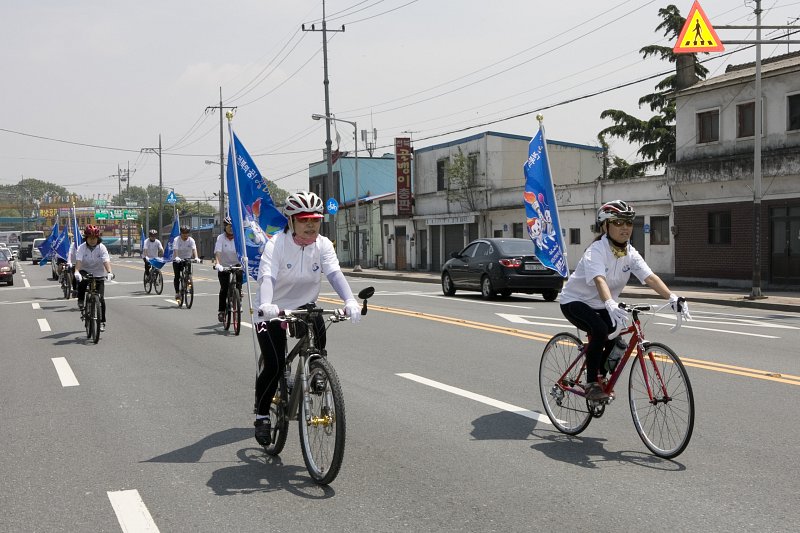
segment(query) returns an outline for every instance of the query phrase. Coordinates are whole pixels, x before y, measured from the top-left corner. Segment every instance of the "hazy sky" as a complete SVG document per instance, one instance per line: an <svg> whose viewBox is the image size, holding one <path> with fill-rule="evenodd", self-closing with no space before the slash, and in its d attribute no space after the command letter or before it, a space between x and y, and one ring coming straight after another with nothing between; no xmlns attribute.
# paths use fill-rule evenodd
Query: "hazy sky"
<svg viewBox="0 0 800 533"><path fill-rule="evenodd" d="M164 184L192 199L204 198L219 190L219 166L204 163L219 158L219 116L204 109L218 104L220 86L224 104L238 106L233 127L265 176L291 192L306 187L308 164L321 159L325 140L324 122L310 120L313 113L324 113L322 33L301 31L301 24L321 26L322 0L137 0L0 0L0 184L17 183L22 176L54 182L82 195L117 192L116 168L130 165L133 185L158 184L158 158L139 149L156 146L162 134ZM410 130L418 148L490 130L531 136L537 128L534 111L663 72L671 66L656 59L643 60L637 50L648 44L674 45L655 30L664 1L632 0L494 0L327 0L328 28L347 27L344 33L329 34L328 50L331 110L337 117L358 122L359 129L377 129L377 155L390 151L394 137ZM596 133L611 123L598 118L602 110L615 107L645 118L652 114L636 105L639 96L653 91L655 79L542 111L549 139L597 145ZM701 4L714 25L755 25L752 0L703 0ZM800 16L799 0L763 0L763 24L784 25ZM717 53L708 65L713 75L723 73L726 64L753 61L753 49L722 57ZM613 139L610 146L615 154L633 161L636 148ZM353 150L352 126L339 122L342 149ZM718 30L721 40L754 38L754 31ZM763 47L762 57L786 53L786 45ZM693 2L682 0L675 3L685 17ZM523 117L480 125L525 112L534 112Z"/></svg>

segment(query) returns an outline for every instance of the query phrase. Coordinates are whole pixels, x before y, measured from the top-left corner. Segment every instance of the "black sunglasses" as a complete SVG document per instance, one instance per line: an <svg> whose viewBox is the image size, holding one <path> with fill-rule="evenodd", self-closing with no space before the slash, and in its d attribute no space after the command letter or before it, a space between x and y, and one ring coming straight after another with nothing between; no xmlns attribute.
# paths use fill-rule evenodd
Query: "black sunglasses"
<svg viewBox="0 0 800 533"><path fill-rule="evenodd" d="M633 226L633 221L627 220L617 219L612 220L608 221L615 226L618 227L626 226L631 227Z"/></svg>

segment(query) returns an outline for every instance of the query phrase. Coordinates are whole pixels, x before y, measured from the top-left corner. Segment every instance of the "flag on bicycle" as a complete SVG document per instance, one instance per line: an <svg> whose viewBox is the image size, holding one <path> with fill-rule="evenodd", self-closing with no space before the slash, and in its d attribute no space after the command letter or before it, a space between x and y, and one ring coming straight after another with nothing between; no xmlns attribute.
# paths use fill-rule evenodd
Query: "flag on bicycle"
<svg viewBox="0 0 800 533"><path fill-rule="evenodd" d="M144 246L146 238L144 227L142 224L141 228L140 241L140 255L144 257Z"/></svg>
<svg viewBox="0 0 800 533"><path fill-rule="evenodd" d="M174 241L180 234L180 226L179 217L176 216L167 242L164 246L164 255L160 258L151 258L149 261L152 266L160 270L165 264L173 259L174 251Z"/></svg>
<svg viewBox="0 0 800 533"><path fill-rule="evenodd" d="M529 156L523 167L525 179L524 202L528 235L534 244L536 256L544 266L559 273L563 277L568 277L569 273L565 247L559 221L558 212L543 128L540 124L540 128L529 144Z"/></svg>
<svg viewBox="0 0 800 533"><path fill-rule="evenodd" d="M73 204L72 211L73 237L76 250L83 242L82 236L77 220L75 207Z"/></svg>
<svg viewBox="0 0 800 533"><path fill-rule="evenodd" d="M283 229L288 221L275 205L268 191L266 179L261 175L254 162L236 135L232 135L233 146L229 146L227 169L227 183L229 195L229 215L232 221L235 245L240 262L244 264L245 250L247 258L247 269L252 279L257 279L258 268L261 254L269 236ZM236 165L234 167L234 152Z"/></svg>
<svg viewBox="0 0 800 533"><path fill-rule="evenodd" d="M38 264L42 266L47 264L53 252L53 246L59 235L59 227L58 220L56 220L50 234L42 244L37 247L40 252L42 257Z"/></svg>
<svg viewBox="0 0 800 533"><path fill-rule="evenodd" d="M65 261L69 260L68 259L70 247L69 228L68 223L63 229L52 246L52 249L55 255Z"/></svg>

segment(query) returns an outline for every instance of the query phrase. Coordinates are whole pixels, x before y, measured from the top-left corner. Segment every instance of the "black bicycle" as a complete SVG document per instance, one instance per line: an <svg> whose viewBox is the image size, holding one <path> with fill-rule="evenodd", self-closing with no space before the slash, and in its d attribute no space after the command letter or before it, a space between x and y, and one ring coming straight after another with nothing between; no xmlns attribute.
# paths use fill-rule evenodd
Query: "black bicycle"
<svg viewBox="0 0 800 533"><path fill-rule="evenodd" d="M59 276L59 283L63 293L64 299L70 299L72 294L73 278L74 274L73 273L74 267L65 265L61 269Z"/></svg>
<svg viewBox="0 0 800 533"><path fill-rule="evenodd" d="M299 336L298 342L286 356L286 371L281 373L277 390L270 405L271 433L271 444L264 447L266 453L273 456L280 454L286 444L289 420L298 420L301 449L308 472L317 484L326 485L332 482L338 474L343 460L346 432L345 404L342 388L337 375L327 356L327 352L317 346L314 326L318 317L327 317L329 324L350 320L341 309L325 310L310 303L299 309L284 311L282 316L272 319L287 323L289 328ZM367 300L374 295L374 287L368 287L359 292L358 297L364 300L361 315L367 314ZM298 360L294 377L291 376L291 363Z"/></svg>
<svg viewBox="0 0 800 533"><path fill-rule="evenodd" d="M189 259L187 260L180 260L177 262L183 262L187 264L179 271L178 278L178 288L177 301L179 308L184 305L189 309L193 306L194 292L192 273L192 262L200 262L199 260Z"/></svg>
<svg viewBox="0 0 800 533"><path fill-rule="evenodd" d="M241 265L238 264L224 269L222 273L226 273L229 277L228 288L226 300L226 306L223 323L224 329L227 332L232 324L235 335L240 335L241 325L242 297L238 283L239 276L243 269Z"/></svg>
<svg viewBox="0 0 800 533"><path fill-rule="evenodd" d="M81 318L84 322L87 338L91 339L95 345L98 343L100 338L100 329L102 310L98 282L104 282L105 276L94 276L85 271L81 271L81 275L87 282L87 288L84 296L82 313Z"/></svg>
<svg viewBox="0 0 800 533"><path fill-rule="evenodd" d="M144 274L143 279L144 289L149 295L154 288L157 295L162 294L163 288L163 275L160 269L151 265L149 269Z"/></svg>

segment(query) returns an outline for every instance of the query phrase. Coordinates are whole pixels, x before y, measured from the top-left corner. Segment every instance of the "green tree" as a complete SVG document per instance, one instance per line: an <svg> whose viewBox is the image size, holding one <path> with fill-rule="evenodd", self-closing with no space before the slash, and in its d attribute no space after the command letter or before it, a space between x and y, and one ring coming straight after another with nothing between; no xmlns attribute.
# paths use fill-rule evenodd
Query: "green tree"
<svg viewBox="0 0 800 533"><path fill-rule="evenodd" d="M459 204L463 212L478 212L483 204L484 190L480 183L477 171L477 161L476 156L466 156L459 146L458 153L453 155L447 162L445 175L447 180L447 201Z"/></svg>
<svg viewBox="0 0 800 533"><path fill-rule="evenodd" d="M640 108L646 105L656 114L648 119L640 119L621 110L611 109L604 110L599 117L603 119L611 119L615 124L602 130L598 136L608 135L624 139L633 144L639 144L638 154L643 160L639 162L629 163L623 159L615 156L608 174L608 178L626 178L643 175L647 168L659 167L674 161L676 148L675 133L675 94L677 76L674 72L656 84L656 92L641 97L638 102ZM676 6L668 5L658 11L662 21L655 29L662 32L671 42L677 40L685 21ZM669 46L650 45L642 48L640 52L645 59L653 55L674 65L678 57ZM696 60L696 55L692 54L695 75L703 80L709 71Z"/></svg>

